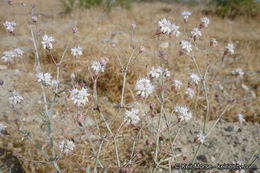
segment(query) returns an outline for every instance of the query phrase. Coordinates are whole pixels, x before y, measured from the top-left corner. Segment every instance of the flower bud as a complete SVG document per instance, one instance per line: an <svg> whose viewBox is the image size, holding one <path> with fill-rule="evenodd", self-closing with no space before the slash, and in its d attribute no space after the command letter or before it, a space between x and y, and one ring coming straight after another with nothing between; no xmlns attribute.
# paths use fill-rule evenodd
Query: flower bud
<svg viewBox="0 0 260 173"><path fill-rule="evenodd" d="M151 139L147 139L146 141L146 145L152 145L152 143L153 143Z"/></svg>
<svg viewBox="0 0 260 173"><path fill-rule="evenodd" d="M79 30L78 29L77 27L73 27L72 30L73 33L75 33Z"/></svg>
<svg viewBox="0 0 260 173"><path fill-rule="evenodd" d="M145 47L143 46L142 45L139 49L139 52L140 54L144 52L145 51Z"/></svg>
<svg viewBox="0 0 260 173"><path fill-rule="evenodd" d="M37 17L36 16L32 16L32 22L35 23L37 22Z"/></svg>
<svg viewBox="0 0 260 173"><path fill-rule="evenodd" d="M75 80L75 74L73 72L70 76L72 80Z"/></svg>
<svg viewBox="0 0 260 173"><path fill-rule="evenodd" d="M136 24L134 23L131 25L133 30L136 28Z"/></svg>

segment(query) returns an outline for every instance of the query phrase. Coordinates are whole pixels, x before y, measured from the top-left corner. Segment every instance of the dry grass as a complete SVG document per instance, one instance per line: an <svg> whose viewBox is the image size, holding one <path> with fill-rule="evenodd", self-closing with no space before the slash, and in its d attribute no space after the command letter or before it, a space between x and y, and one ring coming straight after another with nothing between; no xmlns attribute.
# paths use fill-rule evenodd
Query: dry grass
<svg viewBox="0 0 260 173"><path fill-rule="evenodd" d="M134 86L137 80L149 71L152 66L159 66L159 59L157 53L157 47L154 35L158 19L167 17L179 25L183 23L180 12L187 9L193 10L193 14L188 25L189 30L198 23L203 7L189 7L175 4L149 3L134 4L131 11L115 7L110 14L106 15L101 8L93 8L86 10L77 10L67 15L60 13L62 10L58 1L47 0L43 1L37 0L35 11L39 21L35 28L39 32L53 35L55 40L53 56L58 59L62 54L64 46L68 43L70 47L81 45L84 51L80 60L77 80L85 83L88 87L92 88L88 67L93 59L105 56L110 60L105 73L100 76L98 83L98 92L101 97L102 109L108 119L112 119L116 111L115 104L120 102L123 77L117 60L118 56L125 64L132 51L131 44L146 47L145 52L137 57L130 66L126 85L125 102L131 105L135 98L134 93ZM245 114L247 120L260 122L259 112L260 76L260 29L259 18L252 19L244 18L238 18L232 22L231 27L228 21L210 15L211 23L206 30L202 41L198 40L198 46L203 49L209 39L215 37L219 43L218 47L209 56L210 69L208 81L211 107L210 112L210 120L215 119L218 114L229 101L227 97L236 100L232 109L225 114L225 120L234 121L236 114L241 112ZM24 61L25 70L22 64L17 64L9 68L18 68L25 72L33 72L34 57L29 30L26 20L28 18L27 13L30 9L29 0L25 11L22 7L14 7L7 11L7 4L0 5L0 22L13 19L18 21L16 40L7 35L2 27L0 31L0 52L17 47L23 47L26 51ZM4 136L2 146L12 150L22 156L23 165L27 172L46 172L48 168L53 171L51 165L33 164L31 160L43 160L42 155L26 140L21 145L20 136L15 127L9 131L13 134L12 138ZM187 79L190 72L197 72L189 57L178 55L178 40L173 42L169 49L166 65L171 71L171 79L178 79L187 84ZM87 142L80 141L77 145L76 149L71 157L65 157L58 162L65 172L81 172L80 168L93 163L95 159L91 157L90 149ZM57 140L64 136L71 138L81 133L73 115L73 107L64 99L60 98L60 103L55 110L60 117L54 120L54 124L62 120L61 116L69 116L74 128L69 127L62 132L58 129L66 126L67 120L55 127L55 134ZM176 94L171 92L167 93L166 110L170 110L175 104L187 104L193 111L196 117L202 118L205 101L203 97L198 97L190 103L184 99L183 90ZM141 161L135 165L136 170L143 170L152 167L152 153L154 146L144 147L144 142L150 135L150 131L143 131L137 147L142 153L143 157ZM120 134L128 134L120 136L119 147L121 160L129 159L131 144L139 129L124 128ZM112 141L110 140L104 144L100 160L111 172L115 172L116 162ZM23 94L41 91L30 75L26 75L17 81L17 88ZM74 58L68 53L64 62L67 66L61 68L62 87L70 89L69 75L74 72ZM236 55L222 63L221 60L224 48L229 39L237 43ZM44 71L49 71L54 75L56 70L49 55L41 48L40 55ZM41 144L46 136L43 124L43 135L38 135L39 127L30 122L26 124L34 136ZM229 72L240 66L246 73L244 77L240 82L236 83ZM205 69L206 56L204 51L196 53L200 68ZM134 21L137 25L134 42L130 42L130 27ZM240 88L242 83L246 85L256 94L256 98L248 97L248 92ZM115 42L116 47L111 47L110 43L102 43L103 38L109 38ZM73 35L70 29L76 25L79 30L77 34ZM218 83L224 87L223 91L218 90ZM203 96L202 90L198 88L198 95ZM118 128L119 122L115 122L113 129ZM165 147L166 141L160 146ZM160 156L167 152L163 151ZM258 116L256 120L253 115ZM151 103L152 99L146 102ZM68 112L62 113L65 109Z"/></svg>

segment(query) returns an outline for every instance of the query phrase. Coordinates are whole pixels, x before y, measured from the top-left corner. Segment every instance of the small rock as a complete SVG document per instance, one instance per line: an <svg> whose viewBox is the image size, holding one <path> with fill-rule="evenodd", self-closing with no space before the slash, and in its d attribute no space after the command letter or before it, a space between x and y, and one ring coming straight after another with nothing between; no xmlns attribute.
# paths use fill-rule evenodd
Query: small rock
<svg viewBox="0 0 260 173"><path fill-rule="evenodd" d="M245 84L241 84L241 88L246 91L249 91L248 85L247 87Z"/></svg>
<svg viewBox="0 0 260 173"><path fill-rule="evenodd" d="M196 157L198 158L197 159L198 161L207 162L207 159L205 155L200 155Z"/></svg>
<svg viewBox="0 0 260 173"><path fill-rule="evenodd" d="M220 83L218 86L219 90L223 91L224 89L224 88Z"/></svg>
<svg viewBox="0 0 260 173"><path fill-rule="evenodd" d="M254 91L250 91L248 94L248 96L252 98L256 98L256 95Z"/></svg>
<svg viewBox="0 0 260 173"><path fill-rule="evenodd" d="M216 158L212 156L211 157L211 161L214 162L216 161Z"/></svg>
<svg viewBox="0 0 260 173"><path fill-rule="evenodd" d="M234 126L231 125L225 128L223 129L228 132L232 132L234 130Z"/></svg>

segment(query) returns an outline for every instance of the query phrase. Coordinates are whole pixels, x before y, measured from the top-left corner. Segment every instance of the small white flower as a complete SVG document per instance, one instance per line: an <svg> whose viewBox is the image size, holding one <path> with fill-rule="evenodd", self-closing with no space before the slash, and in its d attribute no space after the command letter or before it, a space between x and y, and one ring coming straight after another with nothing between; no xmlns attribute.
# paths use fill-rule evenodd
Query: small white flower
<svg viewBox="0 0 260 173"><path fill-rule="evenodd" d="M1 132L5 131L7 127L4 123L0 122L0 136L3 134Z"/></svg>
<svg viewBox="0 0 260 173"><path fill-rule="evenodd" d="M75 145L73 142L74 141L67 140L63 140L59 142L59 148L61 152L67 154L71 153L74 149Z"/></svg>
<svg viewBox="0 0 260 173"><path fill-rule="evenodd" d="M159 68L155 69L153 66L152 69L149 73L148 75L153 78L159 78L161 73L160 69Z"/></svg>
<svg viewBox="0 0 260 173"><path fill-rule="evenodd" d="M240 113L237 115L237 116L240 123L242 126L243 122L247 121L244 119L244 115Z"/></svg>
<svg viewBox="0 0 260 173"><path fill-rule="evenodd" d="M105 68L105 65L103 65L98 61L93 61L92 64L92 66L91 66L94 71L98 73L100 72L104 72Z"/></svg>
<svg viewBox="0 0 260 173"><path fill-rule="evenodd" d="M189 81L192 83L195 83L197 86L200 81L201 80L199 76L193 73L191 73L189 77Z"/></svg>
<svg viewBox="0 0 260 173"><path fill-rule="evenodd" d="M238 68L236 69L232 71L231 70L231 74L238 77L242 77L244 75L244 71L240 68Z"/></svg>
<svg viewBox="0 0 260 173"><path fill-rule="evenodd" d="M13 91L12 94L13 95L9 97L9 104L13 106L15 106L17 104L22 102L23 101L23 97L16 91Z"/></svg>
<svg viewBox="0 0 260 173"><path fill-rule="evenodd" d="M192 117L192 112L189 112L188 108L185 106L176 106L174 110L174 111L178 117L179 120L182 121L186 121L186 122L190 120Z"/></svg>
<svg viewBox="0 0 260 173"><path fill-rule="evenodd" d="M205 17L202 17L200 20L200 28L207 27L210 22L209 18Z"/></svg>
<svg viewBox="0 0 260 173"><path fill-rule="evenodd" d="M141 96L145 98L147 98L151 93L152 95L153 89L154 91L154 87L151 83L149 79L144 78L139 80L138 80L135 86L135 90L137 91L136 94Z"/></svg>
<svg viewBox="0 0 260 173"><path fill-rule="evenodd" d="M210 46L214 47L217 46L217 40L215 38L211 38L210 41Z"/></svg>
<svg viewBox="0 0 260 173"><path fill-rule="evenodd" d="M197 137L201 144L202 143L203 144L204 143L206 139L206 135L203 135L205 134L201 131L200 131L197 136Z"/></svg>
<svg viewBox="0 0 260 173"><path fill-rule="evenodd" d="M17 48L13 50L16 54L16 56L22 56L24 52L19 48Z"/></svg>
<svg viewBox="0 0 260 173"><path fill-rule="evenodd" d="M135 125L140 121L139 115L138 117L139 110L134 108L133 107L130 111L126 110L124 120L127 124L128 124L132 123L130 124Z"/></svg>
<svg viewBox="0 0 260 173"><path fill-rule="evenodd" d="M71 54L76 57L78 58L79 57L83 54L82 52L82 48L79 46L71 49Z"/></svg>
<svg viewBox="0 0 260 173"><path fill-rule="evenodd" d="M234 50L235 48L234 44L230 42L231 43L227 43L229 44L225 47L225 51L224 54L227 55L225 54L230 53L232 56L234 54Z"/></svg>
<svg viewBox="0 0 260 173"><path fill-rule="evenodd" d="M53 47L52 42L54 42L54 38L52 36L44 35L42 38L42 43L41 41L42 44L44 49L51 50Z"/></svg>
<svg viewBox="0 0 260 173"><path fill-rule="evenodd" d="M192 29L194 30L191 31L192 38L195 40L200 36L202 36L202 34L200 30L198 30L200 29L196 27Z"/></svg>
<svg viewBox="0 0 260 173"><path fill-rule="evenodd" d="M190 99L193 98L194 94L195 96L195 91L193 89L189 88L187 88L185 92L185 93L188 99L189 97Z"/></svg>
<svg viewBox="0 0 260 173"><path fill-rule="evenodd" d="M7 32L13 33L15 29L16 23L15 21L5 21L4 24L3 24Z"/></svg>
<svg viewBox="0 0 260 173"><path fill-rule="evenodd" d="M37 76L38 80L36 80L40 83L43 83L45 85L51 85L52 83L52 77L50 73L43 73L41 72L37 74Z"/></svg>
<svg viewBox="0 0 260 173"><path fill-rule="evenodd" d="M192 51L192 46L190 42L191 41L186 40L182 40L180 43L182 53L183 52L188 53Z"/></svg>
<svg viewBox="0 0 260 173"><path fill-rule="evenodd" d="M161 33L166 34L171 34L171 33L175 35L176 37L181 33L178 31L179 27L179 26L176 25L171 23L170 21L164 18L162 19L158 22L158 26L160 30Z"/></svg>
<svg viewBox="0 0 260 173"><path fill-rule="evenodd" d="M165 77L170 77L170 72L166 67L163 71L163 67L162 69L163 73Z"/></svg>
<svg viewBox="0 0 260 173"><path fill-rule="evenodd" d="M184 11L181 13L183 17L185 22L187 22L189 17L192 13L193 12L188 11Z"/></svg>
<svg viewBox="0 0 260 173"><path fill-rule="evenodd" d="M170 34L172 30L171 29L171 22L169 21L165 18L161 19L158 23L158 26L161 32L165 34L166 32L166 34Z"/></svg>
<svg viewBox="0 0 260 173"><path fill-rule="evenodd" d="M2 58L1 58L3 62L10 64L13 64L14 63L14 59L16 56L15 52L13 51L4 51L3 54Z"/></svg>
<svg viewBox="0 0 260 173"><path fill-rule="evenodd" d="M76 88L74 88L74 89L70 91L70 97L73 102L76 106L83 106L87 103L85 102L88 102L88 97L90 94L89 95L86 88L81 88L83 89L79 90Z"/></svg>
<svg viewBox="0 0 260 173"><path fill-rule="evenodd" d="M174 24L171 24L171 33L177 37L178 37L180 33L179 30L179 26Z"/></svg>
<svg viewBox="0 0 260 173"><path fill-rule="evenodd" d="M172 83L172 85L173 85L175 89L180 89L183 84L182 82L178 80L174 80Z"/></svg>

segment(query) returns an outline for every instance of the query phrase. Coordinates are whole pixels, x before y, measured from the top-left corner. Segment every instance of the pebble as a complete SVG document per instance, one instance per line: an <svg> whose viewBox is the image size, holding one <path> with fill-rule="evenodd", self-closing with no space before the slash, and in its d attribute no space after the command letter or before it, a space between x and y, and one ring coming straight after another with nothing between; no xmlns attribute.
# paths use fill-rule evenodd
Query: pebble
<svg viewBox="0 0 260 173"><path fill-rule="evenodd" d="M197 159L198 161L207 162L207 159L205 155L200 155L196 157L198 158Z"/></svg>
<svg viewBox="0 0 260 173"><path fill-rule="evenodd" d="M248 96L252 98L256 98L256 95L254 91L250 91L248 94Z"/></svg>
<svg viewBox="0 0 260 173"><path fill-rule="evenodd" d="M230 125L227 127L223 129L228 132L232 132L234 130L234 126Z"/></svg>
<svg viewBox="0 0 260 173"><path fill-rule="evenodd" d="M245 84L241 84L241 88L246 91L249 91L248 85L247 87Z"/></svg>

